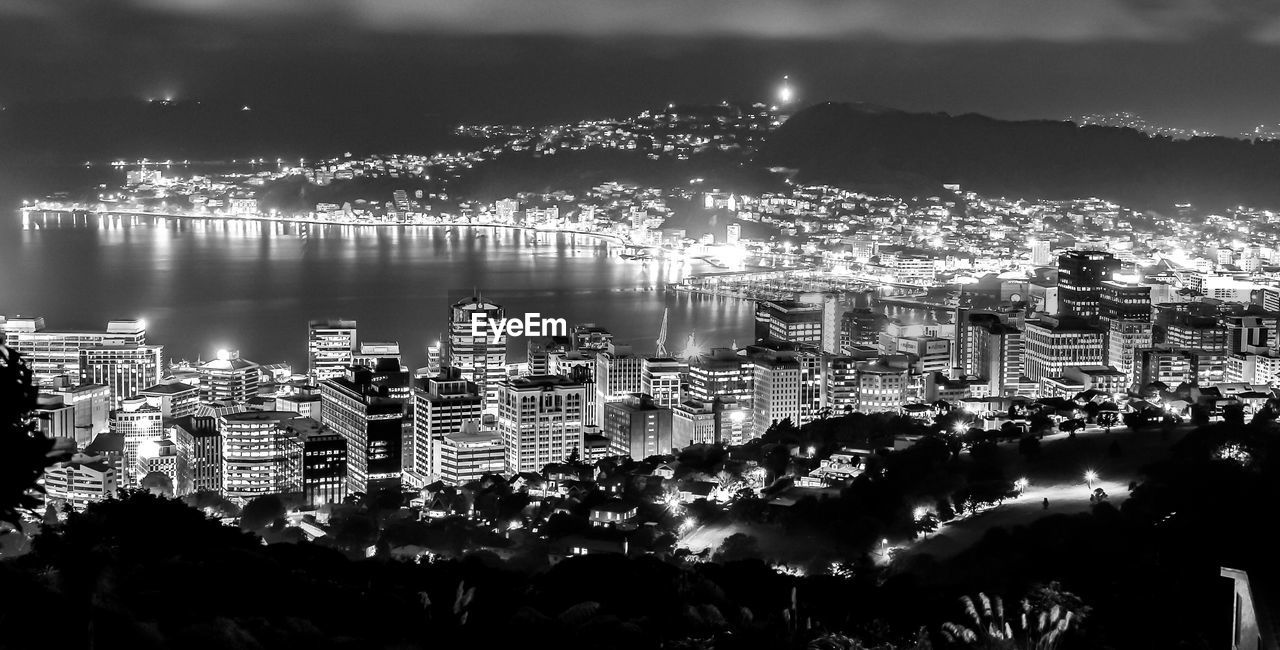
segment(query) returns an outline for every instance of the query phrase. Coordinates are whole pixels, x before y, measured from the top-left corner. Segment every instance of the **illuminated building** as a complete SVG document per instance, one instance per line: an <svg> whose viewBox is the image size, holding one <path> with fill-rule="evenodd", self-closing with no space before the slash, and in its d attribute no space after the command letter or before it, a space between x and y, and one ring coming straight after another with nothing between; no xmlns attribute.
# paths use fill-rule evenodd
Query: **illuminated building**
<svg viewBox="0 0 1280 650"><path fill-rule="evenodd" d="M654 402L651 396L635 392L622 400L606 404L602 433L610 440L610 455L625 456L639 460L655 455L671 453L672 449L672 411Z"/></svg>
<svg viewBox="0 0 1280 650"><path fill-rule="evenodd" d="M243 403L257 395L260 377L258 364L240 358L238 350L218 350L216 358L199 366L200 398L201 403Z"/></svg>
<svg viewBox="0 0 1280 650"><path fill-rule="evenodd" d="M102 331L51 330L46 327L44 317L0 319L0 328L8 334L7 345L26 357L31 364L36 381L43 386L51 385L56 377L67 375L75 383L95 383L84 381L82 377L80 352L85 349L106 346L143 346L146 341L145 323L140 320L118 320L109 322L106 329ZM116 395L117 400L132 394Z"/></svg>
<svg viewBox="0 0 1280 650"><path fill-rule="evenodd" d="M353 320L314 320L309 322L308 333L308 375L316 382L343 376L347 367L351 365L357 342L357 322Z"/></svg>
<svg viewBox="0 0 1280 650"><path fill-rule="evenodd" d="M756 307L756 324L755 335L757 341L772 341L808 345L820 350L823 342L823 308L821 304L804 303L793 300L760 301Z"/></svg>
<svg viewBox="0 0 1280 650"><path fill-rule="evenodd" d="M971 313L963 332L965 339L963 365L964 374L981 378L987 382L989 394L1004 395L1016 394L1024 371L1025 345L1023 333L1012 324L1001 321L998 315L990 313Z"/></svg>
<svg viewBox="0 0 1280 650"><path fill-rule="evenodd" d="M683 377L687 370L687 364L669 356L659 358L645 358L642 362L641 387L640 392L649 396L658 406L670 408L680 402Z"/></svg>
<svg viewBox="0 0 1280 650"><path fill-rule="evenodd" d="M594 378L596 395L594 413L588 414L586 424L603 424L605 405L610 402L624 400L628 395L642 391L644 359L632 352L631 346L616 345L610 341L605 350L596 353Z"/></svg>
<svg viewBox="0 0 1280 650"><path fill-rule="evenodd" d="M157 472L169 478L174 490L174 496L181 496L185 494L178 491L178 485L190 485L190 477L184 477L180 480L180 470L185 474L186 462L181 462L176 444L172 440L166 439L155 441L145 441L138 446L136 457L136 464L133 473L139 483L148 475Z"/></svg>
<svg viewBox="0 0 1280 650"><path fill-rule="evenodd" d="M123 437L123 458L122 485L135 485L140 477L134 475L137 459L137 447L144 442L154 442L163 438L162 415L159 409L148 404L146 399L141 397L132 397L121 401L120 407L111 411L109 426L111 433Z"/></svg>
<svg viewBox="0 0 1280 650"><path fill-rule="evenodd" d="M1106 364L1116 369L1125 375L1127 388L1139 380L1140 368L1139 350L1153 347L1153 324L1149 321L1116 320L1108 321Z"/></svg>
<svg viewBox="0 0 1280 650"><path fill-rule="evenodd" d="M506 360L507 337L505 333L495 337L490 330L489 320L499 321L505 318L504 308L477 295L459 301L450 307L447 365L460 370L463 377L475 383L485 400L485 413L491 413L497 411L498 384L507 377Z"/></svg>
<svg viewBox="0 0 1280 650"><path fill-rule="evenodd" d="M1112 279L1113 275L1120 269L1120 262L1111 254L1103 251L1073 250L1062 253L1058 259L1058 296L1061 315L1091 319L1099 316L1100 302L1104 282ZM1032 377L1038 381L1040 377Z"/></svg>
<svg viewBox="0 0 1280 650"><path fill-rule="evenodd" d="M54 438L67 438L75 441L77 432L75 408L64 403L61 396L41 394L38 397L35 412L38 430L47 437Z"/></svg>
<svg viewBox="0 0 1280 650"><path fill-rule="evenodd" d="M301 490L306 503L316 506L332 503L341 504L347 496L347 442L340 434L325 427L315 419L308 417L295 417L282 423L287 435L297 441L301 456Z"/></svg>
<svg viewBox="0 0 1280 650"><path fill-rule="evenodd" d="M772 424L788 419L798 427L817 417L822 407L821 356L811 350L792 345L774 343L748 347L747 358L753 369L753 394L751 403L754 412L753 435L762 435Z"/></svg>
<svg viewBox="0 0 1280 650"><path fill-rule="evenodd" d="M388 388L375 385L373 372L366 368L349 367L345 376L321 382L322 408L322 423L340 434L348 442L348 489L350 493L368 493L381 487L399 487L402 470L403 425L405 418L405 399L392 397Z"/></svg>
<svg viewBox="0 0 1280 650"><path fill-rule="evenodd" d="M586 400L584 384L559 376L513 378L499 385L499 402L498 425L505 446L507 471L515 473L521 472L540 471L546 464L565 460L576 450L582 450Z"/></svg>
<svg viewBox="0 0 1280 650"><path fill-rule="evenodd" d="M461 432L467 422L481 421L483 409L483 399L476 384L462 377L460 369L445 367L438 376L418 380L418 385L413 392L413 445L414 449L412 466L408 468L417 481L425 483L439 478L440 470L439 466L440 442L444 435Z"/></svg>
<svg viewBox="0 0 1280 650"><path fill-rule="evenodd" d="M177 447L179 457L185 459L186 470L180 474L174 490L183 494L211 491L221 493L223 476L222 465L222 441L216 418L208 416L190 416L165 422L165 436L174 441Z"/></svg>
<svg viewBox="0 0 1280 650"><path fill-rule="evenodd" d="M857 393L858 399L856 411L863 413L897 412L906 401L909 379L908 359L903 355L897 355L872 362L863 362L856 365Z"/></svg>
<svg viewBox="0 0 1280 650"><path fill-rule="evenodd" d="M194 415L198 406L200 390L195 386L179 382L168 382L151 386L139 391L138 396L146 398L149 404L158 408L164 418L181 418Z"/></svg>
<svg viewBox="0 0 1280 650"><path fill-rule="evenodd" d="M165 367L162 359L163 347L147 345L105 345L96 347L81 349L79 367L81 384L105 384L110 388L114 404L120 404L123 399L136 395L140 390L159 383Z"/></svg>
<svg viewBox="0 0 1280 650"><path fill-rule="evenodd" d="M223 494L229 499L243 502L265 494L283 494L301 491L302 450L300 441L288 432L286 423L299 416L292 412L268 411L246 411L218 416L218 426L222 440L223 480Z"/></svg>
<svg viewBox="0 0 1280 650"><path fill-rule="evenodd" d="M1067 366L1102 365L1105 333L1079 318L1046 318L1026 321L1024 333L1025 349L1025 376L1038 383L1043 377L1059 377Z"/></svg>
<svg viewBox="0 0 1280 650"><path fill-rule="evenodd" d="M1109 280L1100 283L1099 314L1101 318L1108 321L1113 320L1150 321L1152 312L1151 293L1151 286L1125 283Z"/></svg>
<svg viewBox="0 0 1280 650"><path fill-rule="evenodd" d="M506 459L506 452L501 434L495 431L479 431L477 422L473 420L467 422L462 431L448 433L442 436L439 442L439 454L438 459L439 477L446 485L460 486L479 479L488 474L500 475L505 473Z"/></svg>
<svg viewBox="0 0 1280 650"><path fill-rule="evenodd" d="M98 384L81 384L75 385L54 386L52 393L62 398L64 404L73 406L75 413L76 442L82 447L93 439L95 435L109 430L109 413L112 406L111 392L109 386Z"/></svg>
<svg viewBox="0 0 1280 650"><path fill-rule="evenodd" d="M47 500L51 502L66 503L76 510L81 511L90 504L116 497L120 479L116 469L107 462L100 460L92 460L93 456L78 456L79 460L59 463L45 470L43 482Z"/></svg>

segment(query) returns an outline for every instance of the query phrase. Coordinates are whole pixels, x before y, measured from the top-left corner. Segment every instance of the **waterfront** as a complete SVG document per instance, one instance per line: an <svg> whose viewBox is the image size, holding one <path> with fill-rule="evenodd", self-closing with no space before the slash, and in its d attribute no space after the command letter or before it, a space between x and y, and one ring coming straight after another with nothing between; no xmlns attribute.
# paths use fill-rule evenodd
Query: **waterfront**
<svg viewBox="0 0 1280 650"><path fill-rule="evenodd" d="M423 365L426 347L443 333L448 302L477 289L515 313L538 312L574 323L594 322L615 332L619 341L650 351L666 306L671 309L668 346L679 351L692 330L706 344L744 343L751 336L752 308L745 301L677 295L664 290L666 284L713 267L697 261L624 260L611 253L609 243L594 236L481 227L403 226L343 226L240 220L195 220L152 217L66 217L36 220L26 230L13 210L0 226L0 293L0 314L42 315L55 328L100 328L110 318L146 318L152 341L165 344L167 358L209 357L218 347L238 347L244 356L262 362L288 361L298 366L305 363L305 323L312 318L354 318L360 322L360 337L367 341L400 341L407 365ZM525 339L512 339L510 358L522 360Z"/></svg>

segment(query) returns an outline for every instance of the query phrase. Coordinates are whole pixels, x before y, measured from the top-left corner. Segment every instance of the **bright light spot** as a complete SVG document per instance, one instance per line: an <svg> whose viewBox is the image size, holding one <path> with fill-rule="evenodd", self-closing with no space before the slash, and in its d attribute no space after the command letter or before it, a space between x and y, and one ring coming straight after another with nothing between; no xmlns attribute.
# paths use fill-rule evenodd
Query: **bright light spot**
<svg viewBox="0 0 1280 650"><path fill-rule="evenodd" d="M968 424L962 421L957 421L953 426L953 431L958 434L964 434L968 429Z"/></svg>
<svg viewBox="0 0 1280 650"><path fill-rule="evenodd" d="M156 441L150 440L140 442L137 448L137 455L141 458L154 458L159 456L160 452L160 446Z"/></svg>
<svg viewBox="0 0 1280 650"><path fill-rule="evenodd" d="M1014 483L1015 488L1020 491L1024 490L1028 487L1029 483L1028 479L1024 477L1017 479Z"/></svg>
<svg viewBox="0 0 1280 650"><path fill-rule="evenodd" d="M729 418L731 422L736 423L742 423L745 419L745 413L741 410L730 412Z"/></svg>
<svg viewBox="0 0 1280 650"><path fill-rule="evenodd" d="M913 519L917 521L922 519L930 513L930 511L927 507L919 506L913 510Z"/></svg>
<svg viewBox="0 0 1280 650"><path fill-rule="evenodd" d="M230 354L229 350L225 349L219 349L216 353L216 358L221 361L228 361L230 358Z"/></svg>
<svg viewBox="0 0 1280 650"><path fill-rule="evenodd" d="M1098 479L1098 475L1094 470L1089 470L1085 472L1084 479L1088 482L1092 482Z"/></svg>

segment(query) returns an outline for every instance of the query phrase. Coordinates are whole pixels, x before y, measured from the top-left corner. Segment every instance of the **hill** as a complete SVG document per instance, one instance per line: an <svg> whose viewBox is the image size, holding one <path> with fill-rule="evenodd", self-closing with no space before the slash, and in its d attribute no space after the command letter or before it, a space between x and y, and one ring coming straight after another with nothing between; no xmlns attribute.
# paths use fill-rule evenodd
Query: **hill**
<svg viewBox="0 0 1280 650"><path fill-rule="evenodd" d="M955 183L984 194L1012 197L1059 199L1099 197L1142 208L1164 210L1174 204L1188 202L1207 209L1240 204L1280 209L1280 142L1255 142L1217 137L1176 140L1124 128L1080 125L1058 121L1005 121L974 114L913 113L854 104L826 103L803 109L781 126L761 149L760 163L798 169L798 180L910 194L941 191L942 183Z"/></svg>

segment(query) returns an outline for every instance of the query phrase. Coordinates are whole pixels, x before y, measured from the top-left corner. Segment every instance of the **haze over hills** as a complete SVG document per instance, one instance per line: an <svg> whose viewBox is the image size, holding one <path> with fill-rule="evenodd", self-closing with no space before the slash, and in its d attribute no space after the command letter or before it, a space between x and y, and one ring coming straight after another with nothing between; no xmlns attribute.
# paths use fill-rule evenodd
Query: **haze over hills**
<svg viewBox="0 0 1280 650"><path fill-rule="evenodd" d="M1012 197L1063 199L1096 196L1147 209L1166 210L1176 203L1190 202L1204 208L1238 205L1280 208L1280 142L1254 142L1218 137L1175 140L1123 128L1078 125L1059 121L1003 121L979 115L920 114L855 104L823 103L799 111L771 135L761 151L761 163L798 169L797 180L904 193L939 192L943 183L956 183L979 193Z"/></svg>

